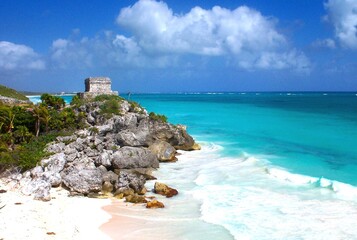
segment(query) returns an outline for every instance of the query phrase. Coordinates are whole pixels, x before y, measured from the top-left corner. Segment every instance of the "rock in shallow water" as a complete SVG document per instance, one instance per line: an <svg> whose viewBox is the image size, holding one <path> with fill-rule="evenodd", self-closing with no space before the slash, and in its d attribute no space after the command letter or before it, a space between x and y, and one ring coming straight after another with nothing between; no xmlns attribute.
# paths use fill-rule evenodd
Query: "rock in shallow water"
<svg viewBox="0 0 357 240"><path fill-rule="evenodd" d="M152 200L152 201L147 202L146 208L164 208L164 204L163 203L156 200Z"/></svg>
<svg viewBox="0 0 357 240"><path fill-rule="evenodd" d="M170 187L165 184L157 182L155 182L154 188L154 192L161 195L166 196L168 198L172 197L178 194L178 191L175 189Z"/></svg>
<svg viewBox="0 0 357 240"><path fill-rule="evenodd" d="M175 156L177 150L168 143L164 141L157 141L150 145L148 149L157 156L158 160L162 162L172 161L176 161L177 160Z"/></svg>

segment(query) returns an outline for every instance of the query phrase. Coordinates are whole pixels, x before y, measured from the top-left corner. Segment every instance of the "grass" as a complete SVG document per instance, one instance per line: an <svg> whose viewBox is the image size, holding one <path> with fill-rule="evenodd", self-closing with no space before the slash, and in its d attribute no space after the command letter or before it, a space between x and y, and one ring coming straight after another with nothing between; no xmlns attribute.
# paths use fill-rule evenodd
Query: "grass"
<svg viewBox="0 0 357 240"><path fill-rule="evenodd" d="M155 114L154 112L150 112L149 115L150 119L163 122L166 123L167 121L167 117L165 115Z"/></svg>
<svg viewBox="0 0 357 240"><path fill-rule="evenodd" d="M2 85L0 85L0 95L6 97L8 97L20 100L25 100L23 101L29 100L26 96L20 93L15 90Z"/></svg>

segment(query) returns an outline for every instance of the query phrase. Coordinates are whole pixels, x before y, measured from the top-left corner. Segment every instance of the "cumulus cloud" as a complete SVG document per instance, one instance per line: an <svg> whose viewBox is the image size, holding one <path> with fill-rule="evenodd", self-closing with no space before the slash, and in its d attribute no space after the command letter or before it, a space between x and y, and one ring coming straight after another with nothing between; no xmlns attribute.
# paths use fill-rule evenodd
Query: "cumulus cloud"
<svg viewBox="0 0 357 240"><path fill-rule="evenodd" d="M233 10L231 10L216 6L209 10L205 10L200 7L195 7L185 14L177 15L170 9L166 3L152 0L141 0L133 5L122 9L116 19L118 24L128 30L128 36L106 32L93 38L84 38L76 40L66 39L58 39L52 43L51 54L52 63L62 68L75 67L94 67L99 65L108 67L165 67L182 65L182 59L196 56L208 59L220 57L241 68L250 69L282 69L291 68L306 71L310 63L303 53L289 47L286 37L276 30L277 19L264 16L259 12L244 5Z"/></svg>
<svg viewBox="0 0 357 240"><path fill-rule="evenodd" d="M352 49L357 49L357 0L329 0L325 3L325 7L328 13L327 20L333 24L335 32L336 37L344 47Z"/></svg>
<svg viewBox="0 0 357 240"><path fill-rule="evenodd" d="M27 46L13 43L5 41L0 41L0 69L5 71L22 70L26 69L29 70L41 70L45 68L45 61L41 60L39 55L31 48Z"/></svg>
<svg viewBox="0 0 357 240"><path fill-rule="evenodd" d="M291 61L297 51L292 51L288 49L286 37L276 30L276 19L264 16L259 12L246 6L242 6L235 9L231 10L216 6L209 10L198 7L191 9L188 13L181 15L177 15L163 2L159 2L152 0L140 0L132 6L122 9L117 18L117 23L132 32L137 43L144 51L152 54L156 53L183 54L194 54L208 56L231 56L235 57L241 67L254 68L262 68L266 69L270 67L277 69L288 67L294 67L293 62L302 65L298 61L302 59L302 53L297 54L295 60ZM279 63L267 59L276 59ZM307 60L305 56L303 60L305 64ZM289 60L289 62L282 62Z"/></svg>

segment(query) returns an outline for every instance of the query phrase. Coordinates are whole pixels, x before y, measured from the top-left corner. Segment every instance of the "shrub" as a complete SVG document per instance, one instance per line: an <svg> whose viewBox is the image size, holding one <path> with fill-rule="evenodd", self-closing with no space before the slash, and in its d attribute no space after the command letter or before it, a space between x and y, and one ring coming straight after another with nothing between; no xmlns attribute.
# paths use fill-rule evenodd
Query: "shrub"
<svg viewBox="0 0 357 240"><path fill-rule="evenodd" d="M32 168L36 166L40 159L50 155L44 151L45 146L49 143L55 140L55 138L60 134L48 134L44 135L38 137L27 143L24 143L20 145L14 150L10 152L2 152L0 159L0 169L2 170L9 167L20 167L22 171L25 171Z"/></svg>
<svg viewBox="0 0 357 240"><path fill-rule="evenodd" d="M89 131L91 136L94 136L99 133L99 129L96 127L92 127L88 129Z"/></svg>
<svg viewBox="0 0 357 240"><path fill-rule="evenodd" d="M129 101L130 107L130 111L138 113L143 113L144 111L144 110L137 102L133 101Z"/></svg>
<svg viewBox="0 0 357 240"><path fill-rule="evenodd" d="M63 108L65 106L65 102L63 98L56 96L55 96L45 93L46 94L42 94L41 97L42 103L46 105L47 106L52 107L58 110L59 109Z"/></svg>
<svg viewBox="0 0 357 240"><path fill-rule="evenodd" d="M85 100L81 99L78 95L75 95L72 99L71 103L70 104L70 105L78 108L79 106L80 108L80 106L85 104Z"/></svg>
<svg viewBox="0 0 357 240"><path fill-rule="evenodd" d="M118 115L122 114L121 113L119 109L119 103L118 101L114 99L109 99L111 100L106 100L100 107L100 113L104 115L104 116L108 118L112 116L112 114Z"/></svg>
<svg viewBox="0 0 357 240"><path fill-rule="evenodd" d="M120 101L124 100L123 98L117 95L112 95L102 94L104 95L99 95L94 98L94 101L100 101L100 102L109 100L113 100Z"/></svg>
<svg viewBox="0 0 357 240"><path fill-rule="evenodd" d="M163 122L166 123L167 121L167 117L165 115L155 114L154 112L150 112L149 115L150 119Z"/></svg>

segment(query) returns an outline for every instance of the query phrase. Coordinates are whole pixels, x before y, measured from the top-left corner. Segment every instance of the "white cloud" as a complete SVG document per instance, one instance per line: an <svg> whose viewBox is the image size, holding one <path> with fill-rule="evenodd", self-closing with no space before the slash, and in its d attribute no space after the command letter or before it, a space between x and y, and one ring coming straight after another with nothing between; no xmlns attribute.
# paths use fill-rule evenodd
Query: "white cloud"
<svg viewBox="0 0 357 240"><path fill-rule="evenodd" d="M40 70L45 69L45 63L33 49L29 47L24 45L20 45L5 41L0 41L0 69L8 71L28 69L33 70Z"/></svg>
<svg viewBox="0 0 357 240"><path fill-rule="evenodd" d="M335 30L335 34L337 38L344 47L352 49L357 49L357 0L329 0L325 3L325 7L328 12L327 20L333 24Z"/></svg>
<svg viewBox="0 0 357 240"><path fill-rule="evenodd" d="M140 0L132 6L122 9L117 18L117 23L131 31L138 45L145 52L152 54L194 54L208 56L223 56L234 57L238 62L240 67L247 68L270 68L278 69L287 67L299 67L302 53L293 61L286 57L294 55L289 48L285 37L276 30L276 19L263 16L260 12L245 6L231 10L216 6L210 10L206 10L199 7L192 8L187 14L177 15L163 2L159 2L152 0ZM263 61L269 56L273 54L278 62L289 61L284 63L278 64L272 61ZM303 63L306 64L306 56ZM296 62L296 66L291 63Z"/></svg>
<svg viewBox="0 0 357 240"><path fill-rule="evenodd" d="M314 47L321 48L319 47L334 49L336 48L336 44L334 40L329 38L325 39L318 39L312 43L312 46Z"/></svg>
<svg viewBox="0 0 357 240"><path fill-rule="evenodd" d="M217 6L207 10L197 7L192 8L188 13L180 15L175 14L165 3L152 0L140 0L132 6L121 9L117 19L117 23L127 29L131 35L126 36L107 31L92 38L72 39L58 39L52 43L51 51L51 57L53 65L63 68L114 67L157 67L182 66L184 59L196 56L202 57L207 59L219 57L235 63L236 67L252 70L257 69L281 69L290 68L298 70L304 69L310 63L304 54L290 48L284 35L280 34L276 28L277 19L264 16L258 11L244 6L231 10Z"/></svg>

